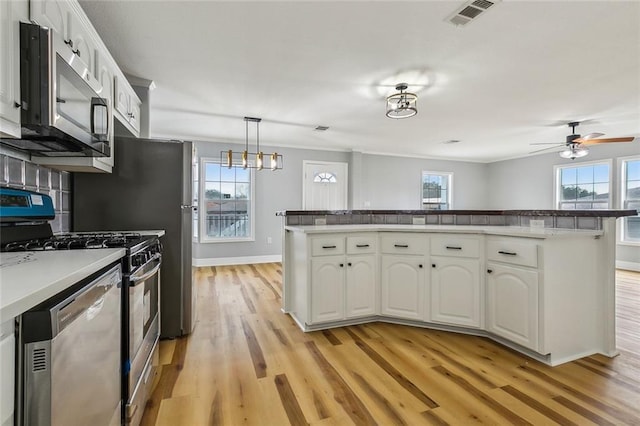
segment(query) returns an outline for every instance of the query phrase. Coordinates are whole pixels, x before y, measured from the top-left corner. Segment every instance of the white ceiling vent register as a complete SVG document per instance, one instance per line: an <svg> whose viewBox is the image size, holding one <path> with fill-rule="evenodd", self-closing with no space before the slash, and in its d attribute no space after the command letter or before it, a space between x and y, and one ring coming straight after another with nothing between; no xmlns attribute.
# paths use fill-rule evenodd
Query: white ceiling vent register
<svg viewBox="0 0 640 426"><path fill-rule="evenodd" d="M457 26L462 26L466 25L500 1L500 0L473 0L466 3L455 11L454 13L447 18L447 21Z"/></svg>

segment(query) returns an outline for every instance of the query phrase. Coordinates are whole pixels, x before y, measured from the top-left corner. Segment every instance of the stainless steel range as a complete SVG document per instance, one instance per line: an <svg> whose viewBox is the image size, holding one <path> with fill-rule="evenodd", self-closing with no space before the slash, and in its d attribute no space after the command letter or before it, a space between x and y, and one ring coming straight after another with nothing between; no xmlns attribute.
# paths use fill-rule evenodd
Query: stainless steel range
<svg viewBox="0 0 640 426"><path fill-rule="evenodd" d="M39 208L34 211L31 197L44 204L51 205L47 195L0 187L2 231L0 235L0 252L93 249L121 247L126 249L126 254L117 269L123 274L120 297L121 303L117 320L120 338L120 375L117 379L119 384L122 406L120 423L136 425L140 422L158 364L158 342L160 330L159 302L160 296L160 268L162 261L162 246L157 235L147 235L137 232L91 232L61 234L53 235L46 218L53 219L53 210ZM26 378L23 392L25 404L23 411L28 414L29 410L38 409L32 402L43 400L42 396L33 397L34 390L29 388L29 378ZM31 312L21 324L28 327L43 327L32 321L39 314ZM31 336L29 329L22 331L21 336ZM47 305L39 308L48 310L53 307Z"/></svg>

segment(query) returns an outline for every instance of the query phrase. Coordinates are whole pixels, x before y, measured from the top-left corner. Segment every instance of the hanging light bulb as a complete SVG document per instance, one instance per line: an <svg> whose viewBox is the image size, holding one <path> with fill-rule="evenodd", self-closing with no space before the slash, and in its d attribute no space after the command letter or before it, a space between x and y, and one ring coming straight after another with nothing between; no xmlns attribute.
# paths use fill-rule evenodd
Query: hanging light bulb
<svg viewBox="0 0 640 426"><path fill-rule="evenodd" d="M245 170L248 166L248 151L246 150L242 152L242 166Z"/></svg>
<svg viewBox="0 0 640 426"><path fill-rule="evenodd" d="M278 154L275 152L271 154L271 162L270 167L271 165L271 170L276 170L277 168L277 162Z"/></svg>
<svg viewBox="0 0 640 426"><path fill-rule="evenodd" d="M226 165L229 169L232 168L233 164L233 152L232 150L228 150L227 153L226 161Z"/></svg>
<svg viewBox="0 0 640 426"><path fill-rule="evenodd" d="M262 170L263 168L263 152L258 152L258 153L256 156L256 167L258 170Z"/></svg>

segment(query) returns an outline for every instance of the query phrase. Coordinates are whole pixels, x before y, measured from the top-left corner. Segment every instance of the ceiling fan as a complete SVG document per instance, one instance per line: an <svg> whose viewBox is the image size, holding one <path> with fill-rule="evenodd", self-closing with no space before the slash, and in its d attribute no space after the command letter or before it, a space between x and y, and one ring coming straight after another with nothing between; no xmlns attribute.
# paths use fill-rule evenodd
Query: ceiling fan
<svg viewBox="0 0 640 426"><path fill-rule="evenodd" d="M563 143L533 143L530 145L555 145L555 146L531 152L530 154L536 153L551 149L555 149L559 146L565 145L565 149L559 152L559 155L564 158L571 159L582 157L587 155L589 151L585 146L605 143L628 142L634 141L635 137L599 138L605 134L601 133L591 133L583 136L576 134L575 129L581 122L569 122L568 125L572 130L572 134L566 136L566 141Z"/></svg>

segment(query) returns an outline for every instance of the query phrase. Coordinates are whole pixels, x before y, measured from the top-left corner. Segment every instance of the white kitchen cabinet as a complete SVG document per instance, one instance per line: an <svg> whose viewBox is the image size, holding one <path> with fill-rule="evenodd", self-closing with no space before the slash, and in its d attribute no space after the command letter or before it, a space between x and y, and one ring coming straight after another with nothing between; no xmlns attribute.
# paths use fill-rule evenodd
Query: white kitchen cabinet
<svg viewBox="0 0 640 426"><path fill-rule="evenodd" d="M492 262L487 264L487 328L490 332L505 338L524 347L534 350L539 352L539 335L538 331L540 314L539 310L538 283L538 271L534 269L527 269L522 267L502 265Z"/></svg>
<svg viewBox="0 0 640 426"><path fill-rule="evenodd" d="M437 256L431 256L430 293L430 318L432 322L478 328L482 328L482 300L480 263L478 259Z"/></svg>
<svg viewBox="0 0 640 426"><path fill-rule="evenodd" d="M20 56L19 25L20 21L26 21L28 17L28 4L25 0L20 2L12 1L0 1L0 136L20 138L21 134L21 105L20 84Z"/></svg>
<svg viewBox="0 0 640 426"><path fill-rule="evenodd" d="M51 29L71 47L73 43L70 38L69 20L72 13L69 1L59 0L38 0L36 1L29 1L30 17L31 21L43 27Z"/></svg>
<svg viewBox="0 0 640 426"><path fill-rule="evenodd" d="M311 259L311 323L314 324L331 321L336 321L344 318L345 263L344 256L326 256Z"/></svg>
<svg viewBox="0 0 640 426"><path fill-rule="evenodd" d="M0 324L0 426L12 426L14 423L14 397L15 375L15 350L14 321L10 320Z"/></svg>
<svg viewBox="0 0 640 426"><path fill-rule="evenodd" d="M122 72L118 70L114 79L114 115L134 136L139 137L140 131L140 117L141 101L127 80Z"/></svg>
<svg viewBox="0 0 640 426"><path fill-rule="evenodd" d="M311 277L310 282L311 307L310 318L312 324L362 317L376 314L377 297L376 238L369 236L358 236L330 235L311 238L310 244L312 256L310 262Z"/></svg>
<svg viewBox="0 0 640 426"><path fill-rule="evenodd" d="M380 284L381 288L381 315L407 319L422 320L424 316L423 312L425 285L425 262L423 256L399 255L382 255Z"/></svg>

